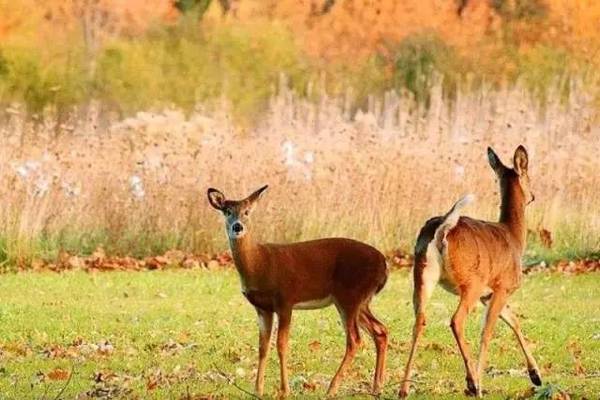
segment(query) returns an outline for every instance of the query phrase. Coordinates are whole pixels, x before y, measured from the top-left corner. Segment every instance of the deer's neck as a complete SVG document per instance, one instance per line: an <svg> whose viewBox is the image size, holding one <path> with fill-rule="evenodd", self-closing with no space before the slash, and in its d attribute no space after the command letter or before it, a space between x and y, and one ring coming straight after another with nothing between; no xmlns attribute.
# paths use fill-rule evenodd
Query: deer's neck
<svg viewBox="0 0 600 400"><path fill-rule="evenodd" d="M260 268L261 262L261 246L255 242L249 233L240 238L239 239L229 239L230 247L235 265L244 282L247 278L256 274Z"/></svg>
<svg viewBox="0 0 600 400"><path fill-rule="evenodd" d="M521 251L524 249L526 240L526 232L527 232L525 216L525 199L519 187L510 187L503 191L500 212L500 218L499 222L507 225L510 231L519 242Z"/></svg>

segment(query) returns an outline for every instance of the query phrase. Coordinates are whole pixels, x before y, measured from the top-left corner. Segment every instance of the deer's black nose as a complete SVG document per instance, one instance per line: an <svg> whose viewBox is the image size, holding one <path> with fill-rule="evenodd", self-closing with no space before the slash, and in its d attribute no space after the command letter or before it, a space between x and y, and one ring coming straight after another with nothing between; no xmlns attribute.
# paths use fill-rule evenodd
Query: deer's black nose
<svg viewBox="0 0 600 400"><path fill-rule="evenodd" d="M243 225L241 223L237 222L233 224L232 228L233 232L238 233L242 232L243 230Z"/></svg>

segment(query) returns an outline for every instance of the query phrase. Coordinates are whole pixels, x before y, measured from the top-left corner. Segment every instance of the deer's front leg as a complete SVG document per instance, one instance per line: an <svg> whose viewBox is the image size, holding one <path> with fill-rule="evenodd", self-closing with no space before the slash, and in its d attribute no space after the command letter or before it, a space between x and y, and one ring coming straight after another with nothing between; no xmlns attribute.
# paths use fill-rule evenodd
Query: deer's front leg
<svg viewBox="0 0 600 400"><path fill-rule="evenodd" d="M259 357L258 366L255 389L258 396L262 396L264 391L264 379L265 371L270 345L270 340L272 332L273 313L256 308L258 316L259 338Z"/></svg>
<svg viewBox="0 0 600 400"><path fill-rule="evenodd" d="M522 333L519 321L508 305L505 305L500 315L501 319L512 329L517 339L526 358L529 375L532 382L535 386L540 386L542 383L538 366L533 356L528 348L527 343Z"/></svg>
<svg viewBox="0 0 600 400"><path fill-rule="evenodd" d="M277 314L278 316L278 325L277 348L279 357L281 381L280 391L282 396L286 396L290 394L287 366L287 357L289 334L292 309L286 307L286 308L278 310Z"/></svg>

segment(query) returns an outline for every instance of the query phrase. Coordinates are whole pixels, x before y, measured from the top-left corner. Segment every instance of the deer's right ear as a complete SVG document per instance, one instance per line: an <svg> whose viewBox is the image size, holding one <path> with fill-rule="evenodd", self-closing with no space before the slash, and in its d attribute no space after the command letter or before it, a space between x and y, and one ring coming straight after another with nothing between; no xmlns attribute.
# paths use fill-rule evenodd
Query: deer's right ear
<svg viewBox="0 0 600 400"><path fill-rule="evenodd" d="M224 207L225 203L225 195L221 192L218 190L213 188L209 188L207 194L209 202L213 208L222 211Z"/></svg>
<svg viewBox="0 0 600 400"><path fill-rule="evenodd" d="M505 168L503 164L500 159L491 147L488 147L487 151L488 159L490 165L493 170L499 175L502 173Z"/></svg>

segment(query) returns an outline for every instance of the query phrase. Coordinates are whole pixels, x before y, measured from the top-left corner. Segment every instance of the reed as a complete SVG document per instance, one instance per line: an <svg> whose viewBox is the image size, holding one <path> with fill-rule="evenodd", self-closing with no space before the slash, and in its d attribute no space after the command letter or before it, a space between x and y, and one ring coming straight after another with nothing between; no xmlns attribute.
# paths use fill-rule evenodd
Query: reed
<svg viewBox="0 0 600 400"><path fill-rule="evenodd" d="M50 113L37 122L25 117L25 111L14 105L2 114L0 160L0 256L6 268L27 266L37 258L54 259L60 250L86 255L101 245L109 254L143 256L175 248L196 252L211 252L226 249L223 226L205 199L208 186L219 187L235 199L266 183L271 186L257 215L259 235L269 241L287 241L339 235L363 240L387 251L398 248L410 251L419 226L429 217L445 212L458 197L467 192L476 194L478 199L465 213L482 218L496 218L499 201L494 175L487 163L485 148L491 144L506 161L518 143L527 146L531 157L530 172L536 201L528 210L530 233L529 259L546 259L587 255L600 251L600 202L595 194L600 184L600 170L597 158L600 131L594 99L581 85L573 84L567 101L559 94L547 97L543 107L524 85L459 91L453 99L444 96L440 83L433 87L428 109L407 93L386 92L382 97L371 96L365 109L358 111L351 92L334 98L323 95L314 102L297 96L283 81L259 123L241 128L234 123L227 100L197 106L190 115L172 108L159 112L141 112L127 119L116 119L93 104L59 123ZM536 232L543 228L553 233L553 248L544 248Z"/></svg>

